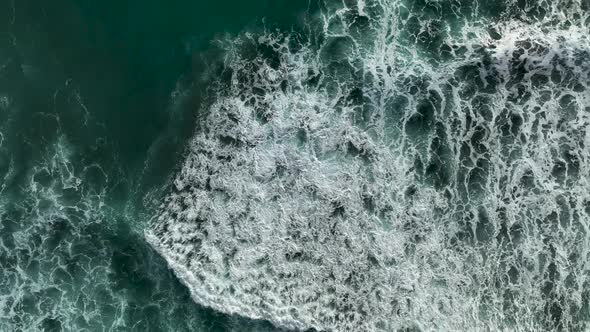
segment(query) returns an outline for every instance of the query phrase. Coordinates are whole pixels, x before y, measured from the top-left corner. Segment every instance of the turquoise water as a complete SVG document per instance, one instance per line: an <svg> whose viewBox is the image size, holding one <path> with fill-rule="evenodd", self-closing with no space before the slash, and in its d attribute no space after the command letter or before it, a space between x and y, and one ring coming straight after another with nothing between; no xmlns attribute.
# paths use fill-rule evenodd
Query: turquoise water
<svg viewBox="0 0 590 332"><path fill-rule="evenodd" d="M530 1L395 0L293 1L123 1L57 0L42 4L29 0L0 0L0 331L268 331L293 330L359 331L586 330L590 327L590 96L590 17L588 0Z"/></svg>

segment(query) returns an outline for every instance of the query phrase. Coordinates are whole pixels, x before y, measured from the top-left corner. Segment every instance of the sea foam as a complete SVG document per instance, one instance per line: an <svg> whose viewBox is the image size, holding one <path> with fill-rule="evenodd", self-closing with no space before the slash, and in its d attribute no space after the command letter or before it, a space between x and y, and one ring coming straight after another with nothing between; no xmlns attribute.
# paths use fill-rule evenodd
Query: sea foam
<svg viewBox="0 0 590 332"><path fill-rule="evenodd" d="M581 330L589 327L590 235L590 133L588 4L579 1L511 2L465 4L461 1L344 1L340 3L325 3L310 25L307 38L275 32L246 33L226 43L224 67L213 90L215 97L198 122L198 129L187 150L186 158L146 237L190 290L195 301L220 311L269 320L280 327L334 331L391 331L407 328L426 330L531 330L558 329Z"/></svg>

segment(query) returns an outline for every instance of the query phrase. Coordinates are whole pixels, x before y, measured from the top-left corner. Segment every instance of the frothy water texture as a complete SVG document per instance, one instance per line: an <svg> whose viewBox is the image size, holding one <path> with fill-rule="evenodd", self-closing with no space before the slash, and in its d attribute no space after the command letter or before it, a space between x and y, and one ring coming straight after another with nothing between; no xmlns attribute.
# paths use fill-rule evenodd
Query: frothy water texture
<svg viewBox="0 0 590 332"><path fill-rule="evenodd" d="M209 89L212 102L203 108L183 163L146 236L199 303L216 310L269 321L279 327L333 331L497 331L586 330L590 328L590 82L589 2L585 0L444 1L426 0L347 0L324 2L303 31L288 33L270 30L241 33L239 37L222 42L225 63L211 75L218 77Z"/></svg>
<svg viewBox="0 0 590 332"><path fill-rule="evenodd" d="M0 0L0 332L9 331L461 331L589 331L590 324L590 0L355 0L245 1L55 1Z"/></svg>
<svg viewBox="0 0 590 332"><path fill-rule="evenodd" d="M166 31L152 19L150 2L90 1L57 0L49 2L22 0L0 1L0 332L7 332L192 331L277 331L271 324L223 314L196 304L162 259L146 242L143 233L149 218L160 199L160 185L170 173L167 163L175 163L174 150L184 146L182 121L191 127L190 114L176 99L169 96L177 80L180 91L184 81L178 78L184 58L167 47L180 40L176 31ZM165 10L154 10L161 16L169 15L180 21L172 6L166 1ZM154 31L147 40L140 34Z"/></svg>

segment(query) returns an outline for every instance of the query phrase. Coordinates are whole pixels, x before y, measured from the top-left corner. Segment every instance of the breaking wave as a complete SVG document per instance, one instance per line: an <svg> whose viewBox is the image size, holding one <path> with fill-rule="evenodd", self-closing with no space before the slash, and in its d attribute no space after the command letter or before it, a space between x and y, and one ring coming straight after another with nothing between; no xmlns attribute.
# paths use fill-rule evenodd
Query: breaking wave
<svg viewBox="0 0 590 332"><path fill-rule="evenodd" d="M323 3L303 32L253 31L222 42L225 58L211 86L212 102L204 109L183 163L146 237L190 290L194 300L219 311L268 320L281 327L335 331L452 330L582 330L590 328L590 93L589 5L587 1L428 1L346 0Z"/></svg>

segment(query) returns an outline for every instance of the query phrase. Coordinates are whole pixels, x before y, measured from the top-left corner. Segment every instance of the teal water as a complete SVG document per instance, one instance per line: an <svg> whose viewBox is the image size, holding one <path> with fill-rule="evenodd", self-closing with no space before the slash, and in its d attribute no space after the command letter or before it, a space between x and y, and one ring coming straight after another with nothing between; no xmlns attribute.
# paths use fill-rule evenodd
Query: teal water
<svg viewBox="0 0 590 332"><path fill-rule="evenodd" d="M0 331L270 331L293 330L358 331L584 331L590 328L590 79L590 3L586 0L430 1L426 0L262 1L132 1L57 0L46 3L29 0L0 0Z"/></svg>
<svg viewBox="0 0 590 332"><path fill-rule="evenodd" d="M63 0L48 2L2 0L0 4L0 211L0 331L177 331L276 330L269 325L218 313L195 304L161 259L145 242L143 234L152 207L145 198L170 176L194 127L194 113L199 108L200 98L197 94L182 105L172 103L172 94L202 74L202 61L213 37L238 33L247 26L261 25L263 16L287 28L297 23L308 4L285 1L259 1L246 4L241 1L89 1Z"/></svg>

